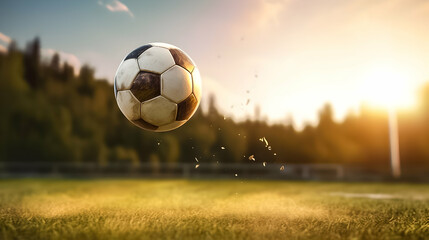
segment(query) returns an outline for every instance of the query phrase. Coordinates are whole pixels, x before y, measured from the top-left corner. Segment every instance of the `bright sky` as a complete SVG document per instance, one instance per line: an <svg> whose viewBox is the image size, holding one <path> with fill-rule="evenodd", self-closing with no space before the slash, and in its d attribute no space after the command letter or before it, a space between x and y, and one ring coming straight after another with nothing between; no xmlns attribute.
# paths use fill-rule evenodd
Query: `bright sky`
<svg viewBox="0 0 429 240"><path fill-rule="evenodd" d="M263 116L267 116L270 122L284 122L287 116L292 116L297 127L301 128L305 122L316 123L318 110L327 102L333 103L336 119L341 120L351 110L356 109L363 100L377 104L393 104L407 108L413 104L416 89L429 79L429 0L364 0L360 1L332 0L253 0L231 1L227 0L211 1L149 1L127 0L91 1L87 0L71 1L39 1L13 0L0 2L0 51L4 51L10 38L16 39L21 47L25 46L25 42L35 36L40 36L45 56L59 50L63 57L77 66L88 63L96 68L97 76L112 80L117 67L124 56L133 49L148 42L166 42L178 46L187 52L197 64L203 77L203 98L207 99L210 92L215 93L218 105L227 115L239 119L254 115L254 107L259 104ZM380 92L377 88L385 88Z"/></svg>

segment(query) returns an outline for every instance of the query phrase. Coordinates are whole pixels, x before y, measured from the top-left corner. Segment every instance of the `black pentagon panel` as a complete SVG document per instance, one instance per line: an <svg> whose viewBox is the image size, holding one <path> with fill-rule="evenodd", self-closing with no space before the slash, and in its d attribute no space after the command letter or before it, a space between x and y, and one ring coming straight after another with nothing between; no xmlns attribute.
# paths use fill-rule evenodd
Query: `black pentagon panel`
<svg viewBox="0 0 429 240"><path fill-rule="evenodd" d="M169 49L173 57L176 64L184 68L190 72L191 73L193 72L194 66L190 58L184 53L181 50L177 49Z"/></svg>
<svg viewBox="0 0 429 240"><path fill-rule="evenodd" d="M180 121L189 119L196 108L198 104L198 102L194 95L192 94L190 94L187 98L178 104L177 114L176 119L176 121Z"/></svg>
<svg viewBox="0 0 429 240"><path fill-rule="evenodd" d="M117 91L116 80L116 76L114 79L114 89L115 99L117 96Z"/></svg>
<svg viewBox="0 0 429 240"><path fill-rule="evenodd" d="M148 44L146 45L144 45L134 50L130 53L128 54L124 60L124 61L128 59L137 58L145 51L153 46Z"/></svg>
<svg viewBox="0 0 429 240"><path fill-rule="evenodd" d="M160 75L158 74L146 72L140 72L135 79L132 84L130 89L134 96L141 102L143 102L151 99L160 95L161 93L160 79Z"/></svg>
<svg viewBox="0 0 429 240"><path fill-rule="evenodd" d="M158 128L158 126L153 125L147 122L142 119L140 119L132 121L134 124L143 129L148 130L157 130Z"/></svg>

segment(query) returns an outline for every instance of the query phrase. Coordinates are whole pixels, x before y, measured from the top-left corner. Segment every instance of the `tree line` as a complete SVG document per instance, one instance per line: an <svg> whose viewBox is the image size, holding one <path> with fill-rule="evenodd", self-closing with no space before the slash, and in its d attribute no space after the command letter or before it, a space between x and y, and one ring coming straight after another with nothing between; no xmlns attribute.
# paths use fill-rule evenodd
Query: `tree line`
<svg viewBox="0 0 429 240"><path fill-rule="evenodd" d="M24 50L19 49L15 42L11 43L6 53L0 53L0 165L12 162L91 162L101 165L116 163L125 163L137 166L143 162L149 162L155 165L161 162L195 162L196 157L200 163L218 163L233 162L249 164L272 163L337 163L362 167L370 171L389 172L389 142L387 113L362 104L359 114L350 114L341 122L334 122L332 105L327 104L319 111L319 121L316 126L308 125L299 132L289 123L270 125L263 121L249 119L240 123L224 117L217 108L215 98L211 95L208 105L208 112L203 112L200 108L187 124L174 131L163 133L154 133L141 130L130 123L122 114L117 106L111 85L107 80L94 78L95 69L87 65L81 67L75 76L73 67L67 63L61 64L60 56L56 54L47 62L41 61L41 46L39 38L29 41ZM400 148L403 169L429 169L429 83L421 88L418 108L411 111L398 113Z"/></svg>

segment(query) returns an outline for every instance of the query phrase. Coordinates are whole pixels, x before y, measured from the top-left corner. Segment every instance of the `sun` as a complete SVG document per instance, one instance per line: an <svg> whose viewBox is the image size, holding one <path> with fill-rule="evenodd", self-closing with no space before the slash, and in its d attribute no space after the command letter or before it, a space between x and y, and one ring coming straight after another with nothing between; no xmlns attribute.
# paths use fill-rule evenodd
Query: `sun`
<svg viewBox="0 0 429 240"><path fill-rule="evenodd" d="M399 65L378 64L380 65L371 66L367 71L363 73L361 83L362 81L360 92L364 101L376 106L384 108L409 108L415 105L415 90L411 82L411 73Z"/></svg>

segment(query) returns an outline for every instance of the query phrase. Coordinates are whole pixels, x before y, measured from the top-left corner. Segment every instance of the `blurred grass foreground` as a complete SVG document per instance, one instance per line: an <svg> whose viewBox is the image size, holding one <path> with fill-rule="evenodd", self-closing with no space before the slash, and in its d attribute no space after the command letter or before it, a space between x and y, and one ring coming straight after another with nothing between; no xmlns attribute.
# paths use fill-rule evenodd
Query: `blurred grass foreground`
<svg viewBox="0 0 429 240"><path fill-rule="evenodd" d="M5 240L10 239L149 239L374 239L429 239L429 186L425 184L338 183L262 181L241 181L140 180L36 180L0 180L0 238Z"/></svg>
<svg viewBox="0 0 429 240"><path fill-rule="evenodd" d="M94 68L84 65L76 75L72 66L66 63L62 64L58 53L50 59L41 59L41 41L35 37L22 51L12 40L7 51L0 54L0 176L53 173L66 176L69 170L89 173L94 170L97 174L103 174L105 169L116 169L120 175L121 166L126 166L122 174L126 176L148 165L153 174L162 173L165 165L174 166L180 163L195 164L198 158L201 165L198 170L203 170L205 164L228 164L257 165L262 168L271 164L333 164L360 169L359 174L364 176L369 174L384 177L390 175L388 122L386 112L363 105L359 114L349 114L343 122L334 122L332 107L328 104L319 111L319 122L316 126L308 125L300 132L293 128L293 119L285 119L284 123L269 125L255 109L255 117L242 122L235 122L218 111L214 97L210 98L206 111L199 110L189 122L177 130L163 134L141 131L128 122L118 109L111 84L102 79L94 79ZM414 109L398 113L399 143L401 156L402 178L420 181L429 179L429 84L421 87L418 106ZM264 137L268 140L267 145L259 140ZM254 156L255 161L249 161L250 156Z"/></svg>

